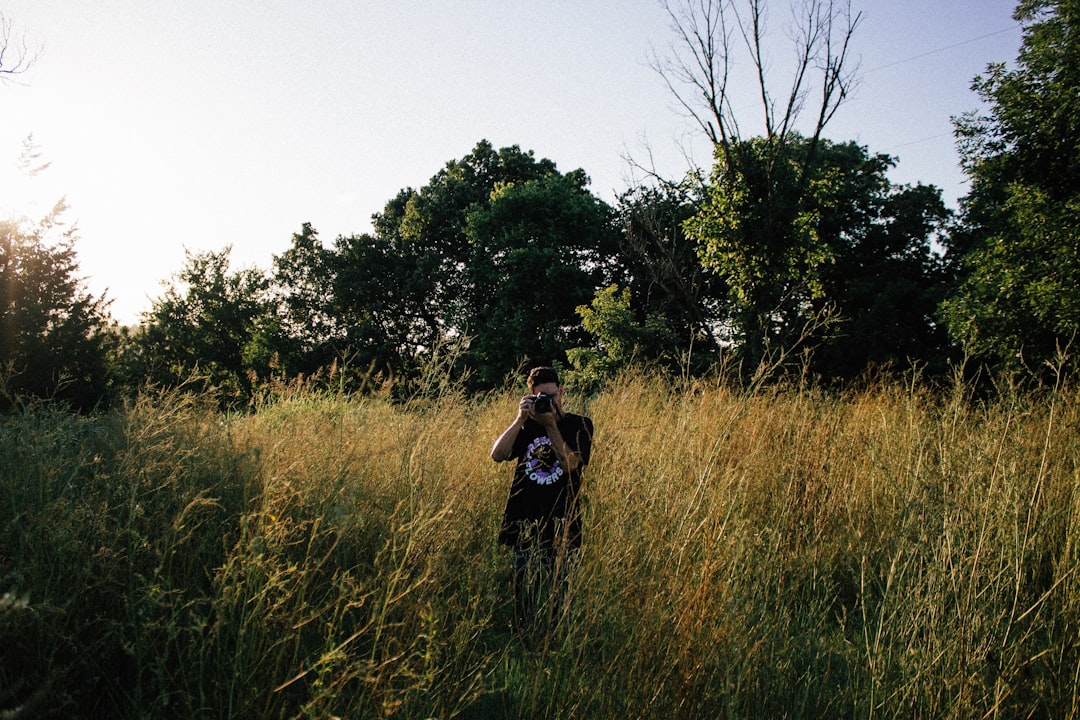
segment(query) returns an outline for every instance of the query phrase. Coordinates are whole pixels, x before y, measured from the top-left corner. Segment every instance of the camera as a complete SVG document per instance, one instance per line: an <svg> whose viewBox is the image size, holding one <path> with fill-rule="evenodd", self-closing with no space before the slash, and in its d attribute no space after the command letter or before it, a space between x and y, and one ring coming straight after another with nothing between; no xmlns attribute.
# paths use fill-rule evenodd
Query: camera
<svg viewBox="0 0 1080 720"><path fill-rule="evenodd" d="M541 392L535 396L532 407L533 412L539 414L544 414L552 411L552 400L550 395Z"/></svg>

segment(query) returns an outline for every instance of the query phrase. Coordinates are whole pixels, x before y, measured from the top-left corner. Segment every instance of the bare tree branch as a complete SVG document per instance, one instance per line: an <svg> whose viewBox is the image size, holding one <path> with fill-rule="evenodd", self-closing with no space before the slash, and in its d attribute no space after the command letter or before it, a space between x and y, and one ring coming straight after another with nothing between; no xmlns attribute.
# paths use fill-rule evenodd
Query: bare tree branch
<svg viewBox="0 0 1080 720"><path fill-rule="evenodd" d="M671 26L678 39L670 46L671 53L661 60L654 52L650 62L651 67L663 78L673 96L715 146L731 141L731 127L724 115L729 98L727 90L730 65L728 61L730 33L726 26L722 0L680 0L678 5L669 0L663 0L663 6L671 21Z"/></svg>
<svg viewBox="0 0 1080 720"><path fill-rule="evenodd" d="M25 35L15 40L12 36L12 23L0 10L0 81L7 81L14 77L27 71L34 63L40 54L41 48L31 48L26 40Z"/></svg>
<svg viewBox="0 0 1080 720"><path fill-rule="evenodd" d="M763 40L766 30L765 8L762 0L748 0L750 16L745 21L740 14L737 6L733 2L731 7L737 21L744 44L748 50L755 68L763 115L763 120L767 137L771 139L775 135L774 124L774 104L769 94L768 84L766 80L766 66L762 52Z"/></svg>
<svg viewBox="0 0 1080 720"><path fill-rule="evenodd" d="M745 54L754 72L766 138L782 144L796 128L813 84L820 86L820 103L813 118L813 127L807 134L815 145L823 129L855 86L855 69L847 68L849 43L862 15L851 13L850 0L789 0L793 21L789 34L795 57L782 105L776 104L769 66L767 12L769 0L659 0L670 18L675 37L666 58L652 57L650 65L662 77L673 96L719 151L727 153L730 146L742 140L731 90L732 70L739 62L731 41L735 32L742 42L740 54Z"/></svg>
<svg viewBox="0 0 1080 720"><path fill-rule="evenodd" d="M792 7L792 16L794 23L789 35L796 49L796 62L788 98L779 134L782 138L786 137L792 125L802 111L806 95L805 83L807 70L811 64L820 32L819 16L815 7L805 7L802 18L798 13L798 8Z"/></svg>
<svg viewBox="0 0 1080 720"><path fill-rule="evenodd" d="M853 92L857 85L857 65L849 71L846 67L850 40L855 30L861 22L862 14L858 13L852 18L849 0L837 11L834 5L834 0L830 0L826 16L827 28L824 34L825 49L823 54L824 64L821 68L824 79L822 87L822 99L814 137L815 142L819 139L821 131L830 120L844 100ZM837 35L834 31L834 23L841 20L845 23L840 29L837 44Z"/></svg>
<svg viewBox="0 0 1080 720"><path fill-rule="evenodd" d="M628 187L637 187L642 185L644 179L656 186L674 192L684 187L695 187L700 196L704 194L706 179L701 167L695 159L688 143L680 143L679 148L688 171L682 178L675 180L665 177L657 167L652 147L644 136L639 144L646 159L641 160L628 149L622 153L621 158L627 166L629 175L624 178Z"/></svg>

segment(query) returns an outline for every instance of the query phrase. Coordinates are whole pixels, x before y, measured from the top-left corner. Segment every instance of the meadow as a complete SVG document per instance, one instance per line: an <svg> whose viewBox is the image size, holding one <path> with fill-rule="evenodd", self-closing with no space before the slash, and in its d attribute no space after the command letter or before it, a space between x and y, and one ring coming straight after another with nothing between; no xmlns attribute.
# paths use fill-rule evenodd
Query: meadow
<svg viewBox="0 0 1080 720"><path fill-rule="evenodd" d="M175 718L1078 718L1080 707L1080 391L1064 387L975 398L962 384L934 393L916 383L884 382L838 394L791 386L745 391L710 381L672 381L629 372L594 397L568 396L569 408L592 416L598 432L586 478L586 537L572 580L567 614L523 637L511 630L510 559L495 537L511 468L487 457L492 442L513 416L516 394L510 390L476 398L450 391L404 404L310 388L282 392L247 413L222 414L209 399L178 393L146 393L121 409L82 418L40 404L0 419L0 718L45 717Z"/></svg>

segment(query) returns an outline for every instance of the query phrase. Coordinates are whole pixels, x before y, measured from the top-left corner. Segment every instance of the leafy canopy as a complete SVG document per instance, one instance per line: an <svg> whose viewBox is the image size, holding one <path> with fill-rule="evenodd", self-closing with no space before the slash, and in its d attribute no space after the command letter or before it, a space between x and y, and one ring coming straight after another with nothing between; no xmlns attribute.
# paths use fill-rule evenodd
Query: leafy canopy
<svg viewBox="0 0 1080 720"><path fill-rule="evenodd" d="M943 306L943 316L953 336L964 343L970 355L1008 369L1038 369L1053 362L1059 350L1072 343L1080 324L1080 117L1080 0L1023 0L1013 15L1024 24L1024 41L1014 70L995 63L972 86L990 109L986 115L970 113L955 121L964 168L971 180L971 191L963 202L964 222L948 240L961 280L956 292Z"/></svg>
<svg viewBox="0 0 1080 720"><path fill-rule="evenodd" d="M88 409L105 395L108 384L107 355L111 342L106 300L90 295L78 273L75 230L60 220L65 206L61 203L45 218L35 225L22 220L0 221L0 407L9 406L24 396L49 397L67 402L80 409Z"/></svg>

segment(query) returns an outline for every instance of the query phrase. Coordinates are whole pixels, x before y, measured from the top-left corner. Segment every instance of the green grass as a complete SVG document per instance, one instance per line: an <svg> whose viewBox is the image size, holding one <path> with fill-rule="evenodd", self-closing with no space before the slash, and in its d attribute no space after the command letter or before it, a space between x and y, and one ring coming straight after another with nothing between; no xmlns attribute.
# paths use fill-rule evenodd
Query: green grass
<svg viewBox="0 0 1080 720"><path fill-rule="evenodd" d="M586 539L574 578L569 622L525 640L511 631L509 558L494 540L511 467L490 462L487 450L513 414L512 394L473 399L453 395L410 406L301 390L248 414L223 417L209 404L179 394L147 395L123 410L84 419L39 406L0 420L0 717L451 718L885 718L1080 717L1080 410L1073 389L973 402L960 388L940 398L913 386L883 385L839 396L799 389L748 393L704 383L674 387L650 376L628 375L588 402L569 400L594 418L598 435L587 477Z"/></svg>

